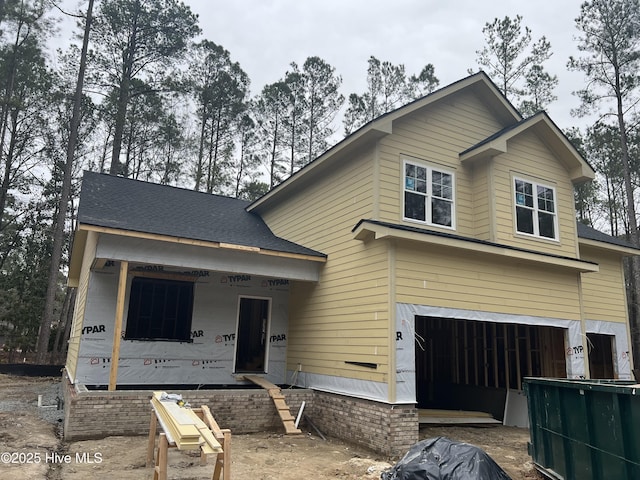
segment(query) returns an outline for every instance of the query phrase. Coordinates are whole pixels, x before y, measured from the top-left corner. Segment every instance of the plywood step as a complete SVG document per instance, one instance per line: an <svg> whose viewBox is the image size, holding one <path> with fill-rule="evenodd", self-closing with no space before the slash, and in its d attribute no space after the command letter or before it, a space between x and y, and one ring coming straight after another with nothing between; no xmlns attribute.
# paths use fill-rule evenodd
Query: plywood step
<svg viewBox="0 0 640 480"><path fill-rule="evenodd" d="M253 375L245 375L244 379L260 386L266 390L273 401L279 416L285 429L286 434L302 434L301 430L295 427L295 418L291 415L290 410L286 403L285 397L282 394L280 388L263 378Z"/></svg>
<svg viewBox="0 0 640 480"><path fill-rule="evenodd" d="M278 387L264 378L256 375L245 375L243 379L250 381L255 384L258 385L266 390L280 390Z"/></svg>
<svg viewBox="0 0 640 480"><path fill-rule="evenodd" d="M291 421L283 421L283 426L284 424L286 434L302 434L301 430L300 430L295 427L295 423L293 419L289 420Z"/></svg>
<svg viewBox="0 0 640 480"><path fill-rule="evenodd" d="M285 411L279 411L280 418L282 419L283 423L289 421L295 421L295 419L291 414L289 410L288 409Z"/></svg>
<svg viewBox="0 0 640 480"><path fill-rule="evenodd" d="M278 410L289 410L289 408L284 399L273 399L274 403L274 404Z"/></svg>

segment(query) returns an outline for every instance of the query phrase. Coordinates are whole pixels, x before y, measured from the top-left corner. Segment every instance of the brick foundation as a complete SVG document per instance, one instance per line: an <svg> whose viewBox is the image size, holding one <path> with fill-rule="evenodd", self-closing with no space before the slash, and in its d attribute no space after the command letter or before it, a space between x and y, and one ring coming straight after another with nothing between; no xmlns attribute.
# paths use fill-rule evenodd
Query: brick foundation
<svg viewBox="0 0 640 480"><path fill-rule="evenodd" d="M75 440L104 437L112 435L148 435L151 410L150 399L153 391L143 390L119 391L114 392L102 391L78 391L64 374L63 385L65 407L64 434L66 440ZM265 389L231 389L170 391L180 395L194 407L208 405L221 428L229 428L234 433L250 433L283 428L272 401ZM282 390L293 415L297 413L302 401L312 402L313 392L305 389Z"/></svg>
<svg viewBox="0 0 640 480"><path fill-rule="evenodd" d="M418 440L418 413L413 405L402 406L392 405L306 389L282 389L292 415L296 415L302 402L305 402L305 413L321 432L390 456L400 456ZM65 440L77 440L118 435L148 435L151 411L150 402L152 391L146 390L118 391L114 392L78 390L69 380L65 372L63 376L63 387L65 412L64 433ZM221 428L229 428L234 434L251 433L262 431L284 431L272 401L265 389L220 389L216 390L202 390L170 391L179 394L193 406L208 405Z"/></svg>
<svg viewBox="0 0 640 480"><path fill-rule="evenodd" d="M392 457L404 455L410 446L418 441L419 425L418 412L414 405L393 405L318 391L314 391L313 412L310 417L314 424L322 431L328 434L357 444Z"/></svg>

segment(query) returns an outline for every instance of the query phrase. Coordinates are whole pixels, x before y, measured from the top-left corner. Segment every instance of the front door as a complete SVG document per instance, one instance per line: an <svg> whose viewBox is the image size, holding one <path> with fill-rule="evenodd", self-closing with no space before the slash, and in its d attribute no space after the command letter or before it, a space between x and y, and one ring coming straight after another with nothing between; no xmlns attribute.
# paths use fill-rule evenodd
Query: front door
<svg viewBox="0 0 640 480"><path fill-rule="evenodd" d="M235 373L267 373L267 344L270 315L270 299L266 298L246 297L239 297L238 318L236 341L235 366Z"/></svg>

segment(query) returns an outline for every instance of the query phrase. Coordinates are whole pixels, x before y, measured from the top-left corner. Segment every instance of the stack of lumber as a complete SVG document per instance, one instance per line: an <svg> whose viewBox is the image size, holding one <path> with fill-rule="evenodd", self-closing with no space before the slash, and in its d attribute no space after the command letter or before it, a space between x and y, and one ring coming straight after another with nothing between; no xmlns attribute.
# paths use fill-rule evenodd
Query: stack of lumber
<svg viewBox="0 0 640 480"><path fill-rule="evenodd" d="M181 450L201 449L205 454L222 453L222 447L211 431L195 412L189 408L178 404L174 399L161 400L161 398L166 397L166 392L154 392L151 401L152 406L167 436L176 444L177 448Z"/></svg>

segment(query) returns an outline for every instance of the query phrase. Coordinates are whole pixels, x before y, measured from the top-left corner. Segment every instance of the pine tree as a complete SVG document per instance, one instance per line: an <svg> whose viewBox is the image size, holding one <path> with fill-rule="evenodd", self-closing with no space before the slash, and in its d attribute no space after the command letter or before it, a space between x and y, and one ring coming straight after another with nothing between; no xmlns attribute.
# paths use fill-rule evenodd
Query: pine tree
<svg viewBox="0 0 640 480"><path fill-rule="evenodd" d="M476 51L478 64L486 69L486 73L490 76L507 99L516 104L525 116L529 116L543 109L556 98L553 94L553 90L558 82L557 77L546 72L543 65L552 55L550 42L543 36L533 43L531 31L528 27L522 25L522 17L518 15L513 19L507 16L502 19L495 18L491 23L486 23L482 31L485 37L486 45L480 50Z"/></svg>

